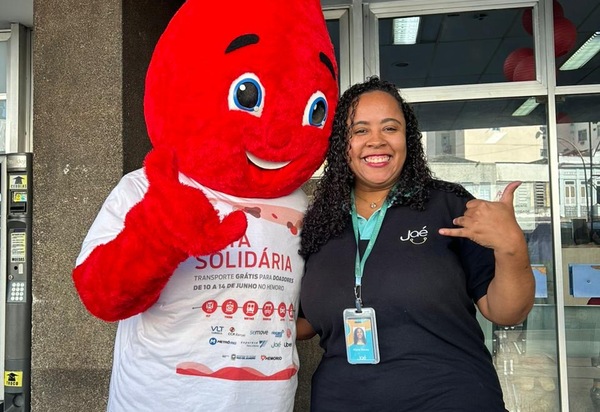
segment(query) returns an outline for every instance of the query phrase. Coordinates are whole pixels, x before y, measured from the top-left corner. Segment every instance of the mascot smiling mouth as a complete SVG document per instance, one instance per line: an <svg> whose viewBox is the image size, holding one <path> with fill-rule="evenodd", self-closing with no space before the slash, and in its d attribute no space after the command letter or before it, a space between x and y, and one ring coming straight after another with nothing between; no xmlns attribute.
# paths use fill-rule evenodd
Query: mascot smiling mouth
<svg viewBox="0 0 600 412"><path fill-rule="evenodd" d="M291 161L281 162L272 162L259 158L246 150L246 155L250 162L262 169L271 170L275 170L280 169L286 166L291 163Z"/></svg>

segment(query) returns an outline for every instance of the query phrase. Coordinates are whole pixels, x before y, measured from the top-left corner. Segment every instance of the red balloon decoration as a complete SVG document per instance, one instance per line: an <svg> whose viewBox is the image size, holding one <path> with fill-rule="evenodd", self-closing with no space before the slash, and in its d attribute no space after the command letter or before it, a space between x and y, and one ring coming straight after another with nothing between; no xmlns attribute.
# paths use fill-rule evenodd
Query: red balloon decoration
<svg viewBox="0 0 600 412"><path fill-rule="evenodd" d="M528 81L536 79L535 64L535 58L532 54L531 56L526 56L520 59L514 70L513 77L512 81Z"/></svg>
<svg viewBox="0 0 600 412"><path fill-rule="evenodd" d="M535 57L532 48L519 48L510 53L505 60L503 67L503 71L505 78L509 81L528 81L535 80L536 76L535 67ZM575 46L577 39L577 28L571 21L564 17L564 12L562 7L558 1L554 0L553 5L555 58L565 55ZM522 25L527 33L533 34L532 8L526 8L522 15Z"/></svg>
<svg viewBox="0 0 600 412"><path fill-rule="evenodd" d="M558 112L556 116L557 120L556 120L558 124L568 124L572 123L572 119L571 118L567 113L563 112Z"/></svg>
<svg viewBox="0 0 600 412"><path fill-rule="evenodd" d="M532 25L533 25L532 16L532 8L529 8L523 11L522 18L522 24L526 32L531 35L533 34L533 30ZM562 7L558 1L554 0L553 3L553 16L555 20L564 17L564 12Z"/></svg>
<svg viewBox="0 0 600 412"><path fill-rule="evenodd" d="M532 10L533 9L529 8L525 10L524 11L522 15L522 24L526 32L531 35L533 34L533 30L532 25L533 27L532 14Z"/></svg>
<svg viewBox="0 0 600 412"><path fill-rule="evenodd" d="M515 80L514 78L515 70L518 64L525 58L529 57L533 58L534 54L533 49L529 48L519 48L510 53L505 60L503 67L503 72L505 77L507 81L511 81Z"/></svg>
<svg viewBox="0 0 600 412"><path fill-rule="evenodd" d="M553 3L553 15L555 19L562 17L564 17L564 12L562 7L560 3L556 0L554 0Z"/></svg>
<svg viewBox="0 0 600 412"><path fill-rule="evenodd" d="M555 56L558 57L567 54L575 45L577 38L577 30L574 24L569 20L563 17L555 18L554 25Z"/></svg>

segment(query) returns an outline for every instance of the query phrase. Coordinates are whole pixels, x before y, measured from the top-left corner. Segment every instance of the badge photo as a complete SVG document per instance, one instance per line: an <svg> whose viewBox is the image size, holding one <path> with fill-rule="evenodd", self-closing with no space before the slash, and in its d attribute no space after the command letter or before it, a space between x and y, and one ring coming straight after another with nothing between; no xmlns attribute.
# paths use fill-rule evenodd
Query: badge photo
<svg viewBox="0 0 600 412"><path fill-rule="evenodd" d="M350 364L374 364L379 363L379 350L378 345L375 312L372 308L362 308L362 312L358 312L353 308L344 310L345 340L346 345L347 359Z"/></svg>

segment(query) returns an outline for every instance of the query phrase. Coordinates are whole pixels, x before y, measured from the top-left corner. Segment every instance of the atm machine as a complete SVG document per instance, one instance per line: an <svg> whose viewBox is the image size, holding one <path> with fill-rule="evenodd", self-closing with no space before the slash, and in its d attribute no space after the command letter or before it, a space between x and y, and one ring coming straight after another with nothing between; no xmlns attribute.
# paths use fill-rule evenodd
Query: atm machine
<svg viewBox="0 0 600 412"><path fill-rule="evenodd" d="M2 411L29 412L31 405L31 337L32 315L32 291L31 287L32 273L32 153L11 153L9 154L0 154L0 266L3 280L0 284L1 295L0 302L0 353L4 354L3 371L4 381Z"/></svg>

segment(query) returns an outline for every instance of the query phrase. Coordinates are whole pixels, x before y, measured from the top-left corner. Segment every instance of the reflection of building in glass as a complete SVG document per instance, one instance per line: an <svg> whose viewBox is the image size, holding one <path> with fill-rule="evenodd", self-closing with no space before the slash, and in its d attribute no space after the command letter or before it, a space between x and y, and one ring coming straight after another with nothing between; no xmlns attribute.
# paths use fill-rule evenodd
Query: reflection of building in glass
<svg viewBox="0 0 600 412"><path fill-rule="evenodd" d="M465 153L464 136L464 131L444 131L424 133L425 146L427 147L427 156L444 155L449 155L461 157L464 157Z"/></svg>
<svg viewBox="0 0 600 412"><path fill-rule="evenodd" d="M525 127L474 129L460 131L440 131L424 133L424 139L427 143L426 153L432 169L436 176L443 179L460 183L477 198L488 200L497 200L507 183L517 180L524 182L515 194L515 210L520 223L524 230L533 230L541 220L550 221L549 185L548 166L545 161L540 161L540 156L544 143L539 137L539 127L535 126Z"/></svg>
<svg viewBox="0 0 600 412"><path fill-rule="evenodd" d="M427 149L426 153L430 161L434 161L439 156L451 155L476 162L532 162L540 159L542 150L545 146L545 140L540 133L540 126L523 126L517 127L474 129L449 131L432 131L423 133Z"/></svg>
<svg viewBox="0 0 600 412"><path fill-rule="evenodd" d="M430 161L431 168L436 177L446 180L460 183L477 198L488 200L497 200L500 196L502 191L509 182L517 180L524 182L515 192L514 205L516 214L520 225L526 231L535 229L536 225L543 221L550 222L550 199L547 164L509 163L483 163L454 159L444 158Z"/></svg>
<svg viewBox="0 0 600 412"><path fill-rule="evenodd" d="M525 231L533 230L539 223L550 223L550 198L546 127L534 126L517 127L425 132L426 152L432 169L437 177L450 181L459 182L476 197L488 200L496 200L507 183L515 179L524 182L515 194L514 206L519 222ZM560 214L566 230L574 231L573 224L588 226L600 227L600 166L595 171L594 164L599 164L600 130L597 123L558 124L559 180Z"/></svg>
<svg viewBox="0 0 600 412"><path fill-rule="evenodd" d="M600 146L600 132L599 123L593 122L581 122L558 125L558 137L559 167L559 189L561 193L561 199L560 212L563 224L572 230L574 243L578 244L591 242L600 243L600 171L598 150Z"/></svg>

